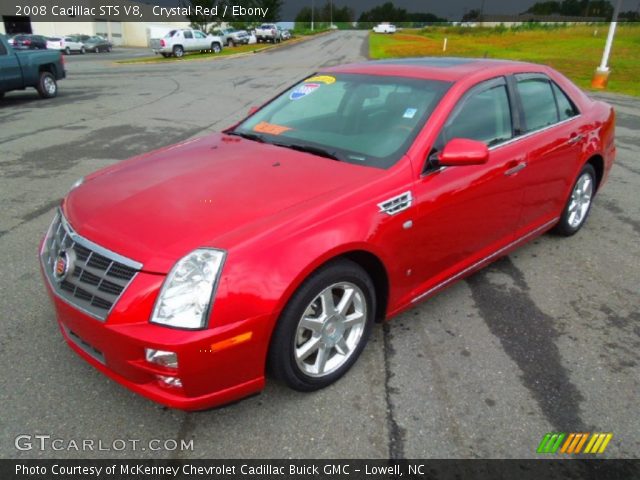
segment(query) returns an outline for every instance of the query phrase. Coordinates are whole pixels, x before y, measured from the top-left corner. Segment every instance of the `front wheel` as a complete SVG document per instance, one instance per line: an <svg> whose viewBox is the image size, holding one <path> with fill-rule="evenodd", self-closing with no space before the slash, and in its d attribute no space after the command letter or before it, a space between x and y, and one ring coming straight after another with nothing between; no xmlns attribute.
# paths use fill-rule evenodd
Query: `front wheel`
<svg viewBox="0 0 640 480"><path fill-rule="evenodd" d="M578 232L585 222L591 208L596 187L595 182L596 176L594 167L590 164L586 164L581 170L575 182L570 196L566 204L559 222L554 229L555 232L564 236L570 236Z"/></svg>
<svg viewBox="0 0 640 480"><path fill-rule="evenodd" d="M233 39L229 39L227 43L227 46L230 47L235 47L235 43Z"/></svg>
<svg viewBox="0 0 640 480"><path fill-rule="evenodd" d="M65 55L70 55L71 53L71 49L68 47L67 46L64 50Z"/></svg>
<svg viewBox="0 0 640 480"><path fill-rule="evenodd" d="M269 365L275 377L283 381L292 388L301 391L314 391L332 384L345 374L355 362L366 345L375 318L376 300L374 287L368 275L359 265L347 260L339 260L324 267L307 279L294 295L284 310L275 329L269 351Z"/></svg>
<svg viewBox="0 0 640 480"><path fill-rule="evenodd" d="M44 71L40 73L39 81L37 87L36 87L39 94L42 98L54 98L57 94L57 83L55 78L52 73Z"/></svg>
<svg viewBox="0 0 640 480"><path fill-rule="evenodd" d="M81 46L80 53L81 54L83 54L84 55L86 51L84 45L82 48Z"/></svg>

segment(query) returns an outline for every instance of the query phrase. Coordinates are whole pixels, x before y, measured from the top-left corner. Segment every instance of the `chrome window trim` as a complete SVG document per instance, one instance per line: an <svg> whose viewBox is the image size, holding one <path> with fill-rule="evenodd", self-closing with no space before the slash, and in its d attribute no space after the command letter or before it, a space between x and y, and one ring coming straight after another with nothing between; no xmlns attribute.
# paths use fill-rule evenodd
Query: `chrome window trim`
<svg viewBox="0 0 640 480"><path fill-rule="evenodd" d="M423 293L412 299L411 303L415 303L434 292L440 289L463 276L476 268L480 265L494 258L514 246L541 231L549 227L558 221L560 217L558 216L506 245L468 267L441 282Z"/></svg>
<svg viewBox="0 0 640 480"><path fill-rule="evenodd" d="M496 149L516 142L520 140L525 139L531 136L551 129L555 127L572 121L582 116L583 114L579 113L574 116L556 123L552 124L530 132L516 136L504 142L489 147L489 151L492 151Z"/></svg>

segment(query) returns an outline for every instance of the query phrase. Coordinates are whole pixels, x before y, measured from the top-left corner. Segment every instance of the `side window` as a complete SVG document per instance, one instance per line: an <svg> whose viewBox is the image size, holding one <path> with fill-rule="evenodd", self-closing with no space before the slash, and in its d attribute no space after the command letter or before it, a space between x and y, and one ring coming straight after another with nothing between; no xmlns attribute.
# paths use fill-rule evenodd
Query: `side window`
<svg viewBox="0 0 640 480"><path fill-rule="evenodd" d="M206 36L203 32L197 31L194 32L196 37L202 39L206 38Z"/></svg>
<svg viewBox="0 0 640 480"><path fill-rule="evenodd" d="M185 31L183 32L184 34L184 38L191 39L193 38L192 32L190 31Z"/></svg>
<svg viewBox="0 0 640 480"><path fill-rule="evenodd" d="M565 120L574 116L578 113L576 108L574 105L564 92L554 83L552 83L552 87L554 92L558 107L560 121Z"/></svg>
<svg viewBox="0 0 640 480"><path fill-rule="evenodd" d="M517 81L517 87L521 100L524 113L524 117L526 128L524 132L525 133L540 129L558 122L558 112L551 84L548 80L541 78L528 78Z"/></svg>
<svg viewBox="0 0 640 480"><path fill-rule="evenodd" d="M489 146L496 145L512 138L513 134L511 113L506 84L499 84L470 94L455 110L445 125L438 142L438 150L444 147L447 142L454 138L465 138L484 142Z"/></svg>

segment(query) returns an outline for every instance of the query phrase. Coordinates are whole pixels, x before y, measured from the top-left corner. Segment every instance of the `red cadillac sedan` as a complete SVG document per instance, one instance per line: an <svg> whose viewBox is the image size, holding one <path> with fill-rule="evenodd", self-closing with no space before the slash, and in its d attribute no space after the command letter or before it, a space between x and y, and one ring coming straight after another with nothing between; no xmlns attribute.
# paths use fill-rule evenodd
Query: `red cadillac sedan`
<svg viewBox="0 0 640 480"><path fill-rule="evenodd" d="M352 64L324 69L293 85L226 131L140 155L78 180L62 203L41 245L41 265L62 334L72 349L92 365L131 390L170 407L194 410L220 405L262 390L266 371L296 390L311 391L327 386L345 374L361 354L374 323L387 320L550 229L569 237L584 225L594 197L607 178L615 157L613 108L589 98L561 74L545 66L515 62L453 58L420 58Z"/></svg>

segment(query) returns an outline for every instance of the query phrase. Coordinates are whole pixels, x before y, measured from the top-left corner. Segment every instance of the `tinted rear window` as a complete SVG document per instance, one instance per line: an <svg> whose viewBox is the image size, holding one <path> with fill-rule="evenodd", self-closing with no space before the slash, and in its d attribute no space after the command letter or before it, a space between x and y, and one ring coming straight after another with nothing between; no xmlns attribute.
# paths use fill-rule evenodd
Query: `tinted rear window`
<svg viewBox="0 0 640 480"><path fill-rule="evenodd" d="M526 132L529 132L540 129L558 122L558 112L553 92L549 81L545 79L536 77L537 78L526 78L518 81L517 86L522 103L526 125Z"/></svg>

